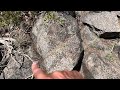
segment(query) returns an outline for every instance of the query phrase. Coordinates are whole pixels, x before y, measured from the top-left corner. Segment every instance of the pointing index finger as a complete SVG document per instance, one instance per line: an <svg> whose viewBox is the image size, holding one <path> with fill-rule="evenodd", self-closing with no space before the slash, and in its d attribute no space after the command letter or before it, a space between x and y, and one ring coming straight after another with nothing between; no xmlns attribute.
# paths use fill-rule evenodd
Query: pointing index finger
<svg viewBox="0 0 120 90"><path fill-rule="evenodd" d="M39 62L33 62L32 66L32 70L33 74L36 79L45 79L47 76L45 72L43 72L43 70L39 68L38 63Z"/></svg>

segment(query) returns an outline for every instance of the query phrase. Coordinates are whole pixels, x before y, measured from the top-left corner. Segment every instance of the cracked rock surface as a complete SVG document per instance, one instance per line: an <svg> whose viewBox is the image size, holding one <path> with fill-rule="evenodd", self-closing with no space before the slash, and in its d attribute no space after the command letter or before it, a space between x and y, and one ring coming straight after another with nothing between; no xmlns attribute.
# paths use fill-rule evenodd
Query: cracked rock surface
<svg viewBox="0 0 120 90"><path fill-rule="evenodd" d="M81 16L83 18L79 18L79 24L83 23L81 24L84 24L79 26L82 26L80 30L81 34L81 37L83 41L83 47L85 52L84 57L82 64L82 68L81 71L85 78L92 79L115 79L120 78L120 74L119 70L120 66L119 49L119 33L120 29L119 20L115 12L111 12L104 11L97 13L94 12L88 13L84 16ZM80 17L80 15L82 14L78 12L78 17ZM105 38L107 37L112 37L110 38ZM118 37L115 36L118 35ZM108 33L105 33L106 32Z"/></svg>

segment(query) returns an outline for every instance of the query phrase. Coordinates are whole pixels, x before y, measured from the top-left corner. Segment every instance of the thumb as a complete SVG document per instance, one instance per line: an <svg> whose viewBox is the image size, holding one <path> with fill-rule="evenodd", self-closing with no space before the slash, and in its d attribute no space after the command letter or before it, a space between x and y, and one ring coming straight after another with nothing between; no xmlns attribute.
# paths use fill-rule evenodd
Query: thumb
<svg viewBox="0 0 120 90"><path fill-rule="evenodd" d="M33 74L36 79L46 79L44 78L48 76L45 74L47 73L43 72L43 70L39 68L38 63L36 60L35 62L33 62L32 66L32 70Z"/></svg>

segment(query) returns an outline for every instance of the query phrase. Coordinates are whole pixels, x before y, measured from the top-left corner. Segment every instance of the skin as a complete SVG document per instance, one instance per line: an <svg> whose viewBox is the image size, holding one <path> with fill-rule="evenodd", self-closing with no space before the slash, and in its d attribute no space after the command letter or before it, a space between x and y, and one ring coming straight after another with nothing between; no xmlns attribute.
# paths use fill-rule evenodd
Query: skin
<svg viewBox="0 0 120 90"><path fill-rule="evenodd" d="M39 68L38 64L37 63L39 62L33 62L32 67L32 71L35 78L36 79L83 79L82 75L77 71L73 70L75 71L66 71L68 70L62 71L56 71L52 73L48 74L46 72Z"/></svg>

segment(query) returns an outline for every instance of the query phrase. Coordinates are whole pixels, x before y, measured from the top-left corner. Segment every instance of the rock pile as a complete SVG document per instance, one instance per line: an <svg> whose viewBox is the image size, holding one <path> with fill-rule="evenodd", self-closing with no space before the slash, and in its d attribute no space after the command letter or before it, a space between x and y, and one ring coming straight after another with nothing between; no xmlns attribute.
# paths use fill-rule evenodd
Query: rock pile
<svg viewBox="0 0 120 90"><path fill-rule="evenodd" d="M42 12L42 13L39 17L34 25L30 34L27 34L22 31L18 31L11 34L12 36L16 41L13 42L12 45L16 46L17 49L14 49L14 47L9 55L9 59L6 65L8 65L7 66L3 68L3 72L1 72L1 76L2 78L11 79L20 79L31 78L32 76L31 68L32 60L38 60L41 68L43 68L48 73L55 72L53 71L71 70L75 69L76 65L80 67L80 63L81 65L81 69L80 71L85 78L88 79L114 79L120 78L120 44L119 40L120 36L120 12L118 11L65 11L56 12L58 11L52 11L50 12Z"/></svg>

